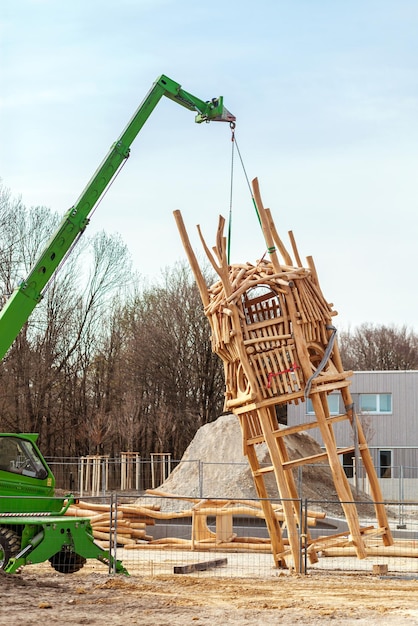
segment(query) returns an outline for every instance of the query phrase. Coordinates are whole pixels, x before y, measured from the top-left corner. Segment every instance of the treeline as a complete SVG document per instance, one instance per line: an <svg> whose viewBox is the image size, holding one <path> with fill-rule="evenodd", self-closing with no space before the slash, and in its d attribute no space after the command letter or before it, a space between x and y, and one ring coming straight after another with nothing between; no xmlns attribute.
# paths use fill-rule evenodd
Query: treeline
<svg viewBox="0 0 418 626"><path fill-rule="evenodd" d="M418 335L411 329L404 325L400 327L378 324L364 323L354 329L339 332L339 344L343 362L345 369L359 371L382 370L413 370L418 369Z"/></svg>
<svg viewBox="0 0 418 626"><path fill-rule="evenodd" d="M129 252L120 237L102 232L90 239L85 235L61 268L0 366L0 429L4 432L38 432L43 452L48 456L78 456L97 453L118 456L121 451L137 451L146 459L151 453L170 452L178 460L200 426L216 419L223 410L225 384L222 362L211 350L210 327L204 315L201 300L188 264L178 264L162 273L158 284L148 285L133 271ZM27 209L0 185L0 294L4 305L15 286L26 276L60 219L44 207ZM352 331L339 332L338 339L345 368L355 370L418 369L418 336L409 329L365 324Z"/></svg>

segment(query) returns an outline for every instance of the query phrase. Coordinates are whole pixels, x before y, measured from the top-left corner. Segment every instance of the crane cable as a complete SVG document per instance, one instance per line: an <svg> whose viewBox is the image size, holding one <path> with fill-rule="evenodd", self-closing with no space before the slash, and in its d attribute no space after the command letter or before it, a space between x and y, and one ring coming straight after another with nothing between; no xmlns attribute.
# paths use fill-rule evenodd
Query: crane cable
<svg viewBox="0 0 418 626"><path fill-rule="evenodd" d="M236 126L235 122L230 122L232 147L231 156L230 188L229 213L228 233L227 244L227 258L228 266L230 263L230 252L232 229L232 216L233 194L234 170L234 166L235 146L237 151L244 174L252 201L260 225L261 227L261 219L259 213L251 187L247 173L236 138L235 131Z"/></svg>
<svg viewBox="0 0 418 626"><path fill-rule="evenodd" d="M235 145L235 123L230 121L231 135L231 142L232 147L231 154L230 182L230 187L229 210L228 230L227 243L227 262L230 266L230 251L231 241L232 219L233 190L234 161Z"/></svg>

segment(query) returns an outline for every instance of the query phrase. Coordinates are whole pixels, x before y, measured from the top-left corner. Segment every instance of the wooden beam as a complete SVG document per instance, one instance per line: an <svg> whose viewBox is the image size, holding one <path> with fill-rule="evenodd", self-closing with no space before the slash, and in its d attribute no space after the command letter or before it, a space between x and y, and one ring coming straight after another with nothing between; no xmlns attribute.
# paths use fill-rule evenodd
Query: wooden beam
<svg viewBox="0 0 418 626"><path fill-rule="evenodd" d="M292 469L301 465L307 464L311 464L322 461L326 461L328 457L327 452L322 453L306 457L296 459L291 461L285 462L283 464L284 469ZM336 454L339 455L354 453L354 447L348 447L346 448L336 449Z"/></svg>
<svg viewBox="0 0 418 626"><path fill-rule="evenodd" d="M173 571L174 574L183 574L192 573L196 571L204 571L211 568L222 566L227 564L227 558L221 558L213 560L204 562L190 564L182 566L174 566Z"/></svg>
<svg viewBox="0 0 418 626"><path fill-rule="evenodd" d="M312 422L302 423L294 426L281 428L278 430L273 431L273 435L278 438L283 437L305 431L311 429L319 427L317 420ZM327 418L327 423L334 423L343 421L349 419L348 414L342 414L334 417ZM246 440L248 444L255 444L264 442L264 438L263 435L259 435L255 437L250 437Z"/></svg>

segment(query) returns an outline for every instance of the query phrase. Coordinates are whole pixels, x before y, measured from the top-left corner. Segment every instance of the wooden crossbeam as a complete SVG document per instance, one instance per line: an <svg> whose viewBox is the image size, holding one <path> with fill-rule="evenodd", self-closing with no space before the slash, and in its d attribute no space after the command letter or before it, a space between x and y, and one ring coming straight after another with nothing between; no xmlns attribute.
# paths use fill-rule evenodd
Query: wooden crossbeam
<svg viewBox="0 0 418 626"><path fill-rule="evenodd" d="M238 415L244 413L258 410L258 409L275 405L287 404L293 402L304 401L304 389L298 391L276 396L258 401L254 401L256 394L248 398L248 402L238 399L228 400L225 407L229 409L234 408L234 413ZM311 394L319 392L328 392L340 390L350 386L350 381L340 377L337 374L335 382L323 383L321 379L317 379L312 382Z"/></svg>
<svg viewBox="0 0 418 626"><path fill-rule="evenodd" d="M274 471L274 467L272 466L265 466L267 467L260 468L256 470L253 470L253 475L256 476L260 476L270 472L272 472Z"/></svg>
<svg viewBox="0 0 418 626"><path fill-rule="evenodd" d="M285 462L283 464L284 469L293 469L301 465L308 464L313 464L321 461L328 460L328 452L322 453ZM346 448L337 449L336 452L339 455L354 453L355 449L354 447L348 447ZM365 449L365 445L360 445L358 450Z"/></svg>
<svg viewBox="0 0 418 626"><path fill-rule="evenodd" d="M299 424L294 426L281 428L282 429L273 431L273 435L276 437L283 437L319 427L317 420L312 422ZM339 422L349 419L347 414L340 414L340 415L331 417L327 419L327 423L333 424ZM264 442L264 436L261 434L255 437L248 437L246 441L248 445L257 444Z"/></svg>

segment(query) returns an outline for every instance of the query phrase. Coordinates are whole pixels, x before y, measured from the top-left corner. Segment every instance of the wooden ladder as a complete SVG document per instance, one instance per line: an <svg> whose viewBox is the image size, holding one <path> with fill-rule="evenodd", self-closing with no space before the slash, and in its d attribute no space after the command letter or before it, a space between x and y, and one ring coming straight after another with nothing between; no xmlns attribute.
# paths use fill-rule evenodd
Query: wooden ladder
<svg viewBox="0 0 418 626"><path fill-rule="evenodd" d="M261 500L272 544L272 550L276 566L286 566L286 556L291 555L296 572L304 570L301 560L301 548L308 549L312 542L305 520L300 496L297 489L294 474L296 468L321 462L328 464L332 474L334 485L346 519L352 544L355 548L358 558L366 558L363 528L361 528L356 505L353 500L350 484L340 461L340 455L358 452L361 457L369 482L378 524L384 545L392 545L393 541L389 527L380 489L370 452L359 420L354 411L351 395L347 387L343 386L340 390L344 403L347 408L346 413L335 416L330 416L326 393L319 384L313 387L311 397L316 419L310 422L287 427L279 424L276 417L276 407L278 398L256 402L235 408L234 412L239 418L243 436L243 448L249 462L258 496ZM326 449L321 453L290 460L286 444L286 436L314 429L319 429ZM337 449L333 425L344 420L355 421L358 442L351 447ZM287 534L287 541L283 539L282 531L277 521L265 481L266 475L274 474L283 509ZM256 451L257 445L265 443L269 453L271 464L265 467L261 467ZM318 559L316 550L310 548L308 552L310 561L315 563Z"/></svg>

